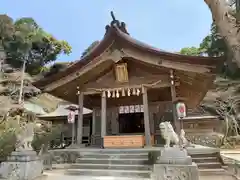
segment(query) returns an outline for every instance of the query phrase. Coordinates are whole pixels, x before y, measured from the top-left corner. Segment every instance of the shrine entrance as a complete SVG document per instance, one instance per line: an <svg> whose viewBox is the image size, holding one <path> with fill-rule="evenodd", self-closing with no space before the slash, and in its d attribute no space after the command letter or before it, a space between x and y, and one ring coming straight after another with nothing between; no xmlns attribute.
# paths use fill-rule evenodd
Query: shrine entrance
<svg viewBox="0 0 240 180"><path fill-rule="evenodd" d="M144 114L142 113L129 113L125 114L120 114L119 117L119 133L122 134L144 134Z"/></svg>
<svg viewBox="0 0 240 180"><path fill-rule="evenodd" d="M119 133L122 134L144 134L144 120L143 107L140 105L133 105L129 106L123 106L119 107L119 113L118 117L119 125Z"/></svg>

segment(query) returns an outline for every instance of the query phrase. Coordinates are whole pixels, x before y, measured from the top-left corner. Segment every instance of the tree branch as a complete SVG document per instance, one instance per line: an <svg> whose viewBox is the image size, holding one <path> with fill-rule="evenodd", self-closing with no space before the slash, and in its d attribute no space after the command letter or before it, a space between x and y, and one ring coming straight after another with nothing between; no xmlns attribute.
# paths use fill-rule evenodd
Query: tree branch
<svg viewBox="0 0 240 180"><path fill-rule="evenodd" d="M212 16L213 20L218 27L219 32L223 38L224 38L229 49L232 50L234 58L233 60L240 68L240 40L239 27L235 17L231 15L230 10L230 8L226 1L227 0L204 0L207 5L212 13Z"/></svg>

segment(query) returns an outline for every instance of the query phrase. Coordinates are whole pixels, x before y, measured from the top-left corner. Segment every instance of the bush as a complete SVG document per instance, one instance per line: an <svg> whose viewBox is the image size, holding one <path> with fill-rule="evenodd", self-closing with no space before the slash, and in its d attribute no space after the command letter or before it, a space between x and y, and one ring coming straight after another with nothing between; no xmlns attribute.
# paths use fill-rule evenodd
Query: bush
<svg viewBox="0 0 240 180"><path fill-rule="evenodd" d="M8 129L4 131L0 134L0 162L1 162L5 161L10 154L15 150L16 141L17 141L15 134L15 130L13 128L9 128L11 129Z"/></svg>
<svg viewBox="0 0 240 180"><path fill-rule="evenodd" d="M35 133L34 138L32 142L32 146L35 151L38 152L40 151L43 145L45 145L45 147L48 147L51 141L55 140L56 139L61 136L62 128L62 126L58 125L59 126L48 127L46 126L42 127L39 131ZM59 143L60 146L60 140L57 144Z"/></svg>

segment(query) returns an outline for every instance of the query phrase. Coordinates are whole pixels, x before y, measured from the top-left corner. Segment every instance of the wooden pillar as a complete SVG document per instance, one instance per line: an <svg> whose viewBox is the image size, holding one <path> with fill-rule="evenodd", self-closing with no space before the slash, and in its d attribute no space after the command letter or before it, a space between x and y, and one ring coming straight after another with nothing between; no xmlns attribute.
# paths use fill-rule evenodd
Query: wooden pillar
<svg viewBox="0 0 240 180"><path fill-rule="evenodd" d="M171 91L172 105L173 119L176 133L179 135L180 133L181 128L180 125L180 120L178 120L176 109L176 91L174 78L174 74L173 70L170 70L170 79L171 83L170 81L171 86L169 87L171 87Z"/></svg>
<svg viewBox="0 0 240 180"><path fill-rule="evenodd" d="M92 113L92 135L95 135L96 133L96 110L97 109L93 108Z"/></svg>
<svg viewBox="0 0 240 180"><path fill-rule="evenodd" d="M102 93L101 102L101 136L103 139L105 135L106 137L106 122L107 118L106 109L106 103L107 103L105 92Z"/></svg>
<svg viewBox="0 0 240 180"><path fill-rule="evenodd" d="M111 117L111 133L114 135L119 134L119 124L117 118L118 120L118 114L119 110L118 107L115 107L111 109L112 116Z"/></svg>
<svg viewBox="0 0 240 180"><path fill-rule="evenodd" d="M150 126L149 115L149 111L148 100L147 89L143 87L142 90L143 102L144 118L144 122L145 136L145 140L146 146L151 146L151 139Z"/></svg>
<svg viewBox="0 0 240 180"><path fill-rule="evenodd" d="M78 103L79 107L78 112L78 124L77 128L78 126L77 135L77 144L80 145L82 144L83 130L83 100L84 96L82 92L78 92Z"/></svg>

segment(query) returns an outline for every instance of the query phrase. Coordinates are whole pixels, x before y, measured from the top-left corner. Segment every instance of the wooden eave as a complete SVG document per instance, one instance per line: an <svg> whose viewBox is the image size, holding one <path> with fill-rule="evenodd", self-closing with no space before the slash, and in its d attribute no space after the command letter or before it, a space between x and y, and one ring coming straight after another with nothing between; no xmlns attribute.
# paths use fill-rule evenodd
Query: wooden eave
<svg viewBox="0 0 240 180"><path fill-rule="evenodd" d="M99 56L115 43L121 42L119 46L129 46L127 47L138 49L143 54L147 54L157 60L156 64L164 63L161 65L170 69L174 69L182 66L183 71L186 65L191 66L195 65L196 67L200 67L208 69L207 73L214 74L218 66L222 64L224 58L218 57L211 57L189 56L176 54L164 51L158 49L136 40L131 37L124 28L120 27L113 23L111 26L106 26L106 32L104 37L100 43L85 56L82 59L71 65L63 71L62 71L47 78L42 79L33 83L34 86L43 90L49 85L66 77L74 73L79 73L83 68L87 67L94 60L96 64ZM128 48L123 49L125 56L130 55L128 56L133 56L132 52L129 54Z"/></svg>

